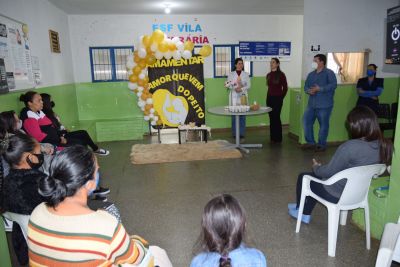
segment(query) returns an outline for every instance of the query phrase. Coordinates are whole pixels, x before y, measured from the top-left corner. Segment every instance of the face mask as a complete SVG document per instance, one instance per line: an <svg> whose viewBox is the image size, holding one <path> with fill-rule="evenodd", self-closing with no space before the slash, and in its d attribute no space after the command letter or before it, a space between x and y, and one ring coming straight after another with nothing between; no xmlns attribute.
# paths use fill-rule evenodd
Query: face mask
<svg viewBox="0 0 400 267"><path fill-rule="evenodd" d="M41 154L36 154L32 153L32 155L35 155L37 157L38 161L37 163L31 161L29 157L26 158L26 161L31 168L34 169L38 169L43 165L44 159L44 155L40 153Z"/></svg>
<svg viewBox="0 0 400 267"><path fill-rule="evenodd" d="M316 62L312 62L311 67L313 70L317 69L318 65Z"/></svg>
<svg viewBox="0 0 400 267"><path fill-rule="evenodd" d="M54 108L55 107L55 103L52 101L50 102L51 108Z"/></svg>
<svg viewBox="0 0 400 267"><path fill-rule="evenodd" d="M368 69L367 72L367 76L370 77L374 76L376 72L374 70Z"/></svg>
<svg viewBox="0 0 400 267"><path fill-rule="evenodd" d="M95 185L96 183L95 189L90 189L88 192L88 196L91 196L98 186L99 184L99 172L97 171L95 175Z"/></svg>
<svg viewBox="0 0 400 267"><path fill-rule="evenodd" d="M22 127L22 120L19 120L17 123L17 127L16 125L17 130L20 130Z"/></svg>

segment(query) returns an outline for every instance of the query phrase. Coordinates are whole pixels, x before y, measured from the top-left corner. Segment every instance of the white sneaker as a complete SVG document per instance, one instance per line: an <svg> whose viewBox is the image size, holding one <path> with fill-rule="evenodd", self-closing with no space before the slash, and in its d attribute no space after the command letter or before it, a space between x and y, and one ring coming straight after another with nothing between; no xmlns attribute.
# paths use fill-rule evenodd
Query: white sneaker
<svg viewBox="0 0 400 267"><path fill-rule="evenodd" d="M110 153L109 151L105 149L100 148L96 151L93 152L95 153L102 156L106 156L110 154Z"/></svg>

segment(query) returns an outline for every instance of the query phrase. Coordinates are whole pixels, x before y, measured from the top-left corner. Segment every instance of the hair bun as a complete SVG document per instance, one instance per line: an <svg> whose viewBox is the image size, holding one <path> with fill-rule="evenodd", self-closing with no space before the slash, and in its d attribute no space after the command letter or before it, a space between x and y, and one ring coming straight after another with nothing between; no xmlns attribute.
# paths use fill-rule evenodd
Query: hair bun
<svg viewBox="0 0 400 267"><path fill-rule="evenodd" d="M220 264L218 265L221 267L229 267L233 266L231 264L231 259L227 256L222 256L219 261Z"/></svg>
<svg viewBox="0 0 400 267"><path fill-rule="evenodd" d="M20 101L25 102L26 95L25 94L21 94L19 98Z"/></svg>
<svg viewBox="0 0 400 267"><path fill-rule="evenodd" d="M46 176L40 180L39 187L39 194L46 198L47 198L47 203L51 205L51 206L55 206L64 200L67 194L67 188L65 184L60 180L52 177L50 176Z"/></svg>

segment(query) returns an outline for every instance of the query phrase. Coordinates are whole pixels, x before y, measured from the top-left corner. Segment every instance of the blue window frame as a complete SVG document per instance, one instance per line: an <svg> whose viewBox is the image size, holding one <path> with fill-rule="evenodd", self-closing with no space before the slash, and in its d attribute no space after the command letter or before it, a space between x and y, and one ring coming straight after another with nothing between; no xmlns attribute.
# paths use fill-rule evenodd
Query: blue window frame
<svg viewBox="0 0 400 267"><path fill-rule="evenodd" d="M225 44L227 45L214 45L213 48L214 74L214 78L220 78L227 77L230 72L234 69L234 64L235 58L239 57L239 44L229 44L231 45ZM244 67L245 71L249 73L250 77L254 76L253 75L253 65L251 61L244 60Z"/></svg>
<svg viewBox="0 0 400 267"><path fill-rule="evenodd" d="M91 70L92 82L106 82L123 81L128 80L128 73L126 69L126 64L127 56L131 56L133 53L133 46L118 46L114 47L89 47Z"/></svg>

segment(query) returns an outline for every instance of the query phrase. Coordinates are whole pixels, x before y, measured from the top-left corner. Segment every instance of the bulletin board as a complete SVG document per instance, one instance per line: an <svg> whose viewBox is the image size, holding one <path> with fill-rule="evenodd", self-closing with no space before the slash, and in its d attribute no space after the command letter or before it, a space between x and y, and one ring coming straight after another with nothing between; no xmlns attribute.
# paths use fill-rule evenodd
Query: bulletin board
<svg viewBox="0 0 400 267"><path fill-rule="evenodd" d="M26 24L0 14L0 59L0 63L4 66L0 66L0 70L5 73L0 74L3 78L5 74L7 83L7 87L2 86L0 93L6 93L10 91L20 90L33 88L35 86L32 69L31 49L29 39L29 28Z"/></svg>

